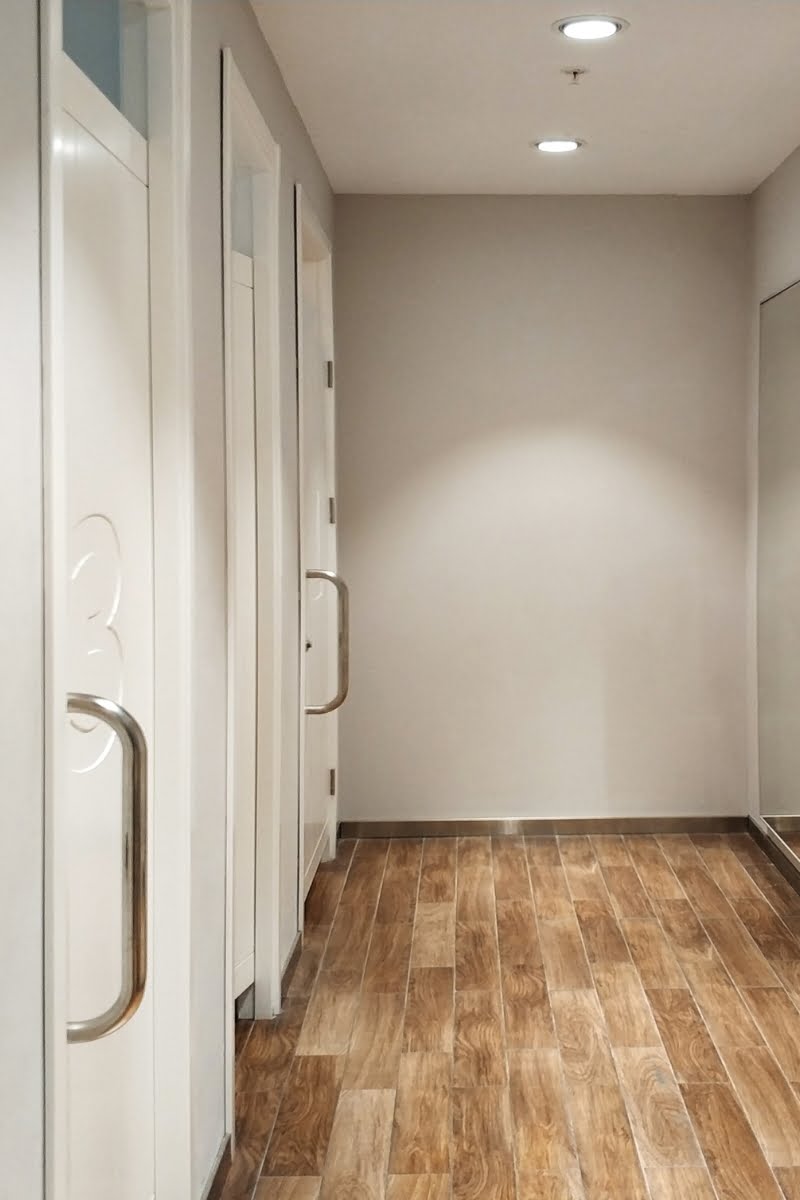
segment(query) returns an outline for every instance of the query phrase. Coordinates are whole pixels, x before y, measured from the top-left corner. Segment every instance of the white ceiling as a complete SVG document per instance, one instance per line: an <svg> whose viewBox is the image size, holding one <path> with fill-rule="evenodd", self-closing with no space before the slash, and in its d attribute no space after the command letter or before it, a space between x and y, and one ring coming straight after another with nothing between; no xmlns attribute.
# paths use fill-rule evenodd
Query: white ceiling
<svg viewBox="0 0 800 1200"><path fill-rule="evenodd" d="M800 142L800 0L611 0L607 3L539 0L252 0L261 24L336 192L349 193L750 193ZM600 11L628 19L630 30L606 43L579 44L552 33L553 21L579 13ZM578 154L555 158L530 150L531 140L554 135L574 136L588 143ZM579 87L570 86L560 68L584 66L591 71Z"/></svg>

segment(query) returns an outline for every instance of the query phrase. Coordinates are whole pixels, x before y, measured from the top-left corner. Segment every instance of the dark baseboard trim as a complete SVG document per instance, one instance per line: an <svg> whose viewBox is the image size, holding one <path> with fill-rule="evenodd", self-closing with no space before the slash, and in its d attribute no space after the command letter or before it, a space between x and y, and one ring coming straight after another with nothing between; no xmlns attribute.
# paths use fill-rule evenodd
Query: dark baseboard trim
<svg viewBox="0 0 800 1200"><path fill-rule="evenodd" d="M800 873L776 844L762 830L754 821L748 820L748 833L773 863L796 892L800 893Z"/></svg>
<svg viewBox="0 0 800 1200"><path fill-rule="evenodd" d="M225 1183L232 1161L231 1142L231 1138L228 1137L209 1191L207 1195L207 1200L221 1200L222 1195Z"/></svg>
<svg viewBox="0 0 800 1200"><path fill-rule="evenodd" d="M649 817L578 819L533 819L503 820L485 819L442 821L436 820L386 821L341 821L340 837L352 839L422 837L487 836L517 835L543 836L590 834L616 834L739 833L748 831L749 818L745 816L723 817Z"/></svg>

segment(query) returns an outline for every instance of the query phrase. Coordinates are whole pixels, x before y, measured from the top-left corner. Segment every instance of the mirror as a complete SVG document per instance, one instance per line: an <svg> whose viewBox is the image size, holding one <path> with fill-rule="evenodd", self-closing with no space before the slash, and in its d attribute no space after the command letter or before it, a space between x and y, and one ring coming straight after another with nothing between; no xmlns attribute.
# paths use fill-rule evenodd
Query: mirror
<svg viewBox="0 0 800 1200"><path fill-rule="evenodd" d="M762 304L760 343L758 532L758 655L759 761L761 814L789 848L800 857L800 283Z"/></svg>

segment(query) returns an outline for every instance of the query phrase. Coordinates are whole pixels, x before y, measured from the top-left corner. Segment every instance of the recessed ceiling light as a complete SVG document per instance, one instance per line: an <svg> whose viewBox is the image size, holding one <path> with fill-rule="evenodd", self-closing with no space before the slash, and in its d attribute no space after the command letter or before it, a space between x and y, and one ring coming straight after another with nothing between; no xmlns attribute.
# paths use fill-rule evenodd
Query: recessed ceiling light
<svg viewBox="0 0 800 1200"><path fill-rule="evenodd" d="M583 143L575 139L544 139L533 143L539 151L550 154L563 154L573 152L579 149Z"/></svg>
<svg viewBox="0 0 800 1200"><path fill-rule="evenodd" d="M608 39L625 30L628 26L627 22L619 18L604 16L578 16L558 22L555 27L557 31L574 40L589 41Z"/></svg>

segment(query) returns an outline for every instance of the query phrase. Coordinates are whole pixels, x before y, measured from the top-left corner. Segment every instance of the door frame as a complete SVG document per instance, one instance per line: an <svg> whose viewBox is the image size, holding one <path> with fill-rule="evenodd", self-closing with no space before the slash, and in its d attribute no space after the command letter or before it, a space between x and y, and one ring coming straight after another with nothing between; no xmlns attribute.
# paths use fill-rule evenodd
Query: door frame
<svg viewBox="0 0 800 1200"><path fill-rule="evenodd" d="M253 1004L256 1017L271 1017L280 1011L279 906L281 744L282 738L282 607L281 576L283 524L279 308L280 198L281 151L238 68L230 47L222 51L223 92L222 145L224 356L225 379L226 473L234 471L231 430L232 380L232 196L235 165L243 165L253 171L253 278L255 346L255 420L257 559L257 711L256 782L255 977ZM235 1032L233 937L233 828L234 806L231 745L233 722L231 573L228 569L228 662L226 812L226 1113L228 1132L233 1133L235 1121L234 1088Z"/></svg>
<svg viewBox="0 0 800 1200"><path fill-rule="evenodd" d="M326 358L335 364L333 316L333 252L332 243L300 184L295 184L295 237L298 465L299 657L298 820L298 930L301 935L304 927L304 901L318 863L335 855L338 824L338 798L335 794L330 797L327 824L327 835L310 872L306 871L304 844L305 829L306 679L304 647L306 640L306 570L315 565L306 561L303 535L305 516L304 480L305 456L305 429L303 315L304 265L311 261L315 262L322 305L320 315ZM330 387L329 448L332 458L332 484L335 499L335 365ZM329 714L331 729L330 765L338 777L338 713Z"/></svg>
<svg viewBox="0 0 800 1200"><path fill-rule="evenodd" d="M155 610L155 660L159 666L159 684L155 692L153 776L155 795L169 795L171 803L157 806L153 856L153 907L158 914L150 957L153 978L170 982L154 995L155 1119L155 1185L157 1194L180 1200L191 1200L191 860L191 695L193 516L193 434L191 371L189 176L191 31L189 0L142 0L148 14L149 193ZM65 1200L67 1179L66 936L63 896L64 882L62 797L66 775L65 700L68 680L65 659L67 548L62 314L63 247L61 147L56 135L61 108L62 0L39 0L41 36L42 336L43 387L45 750L44 824L45 828L45 1200Z"/></svg>

